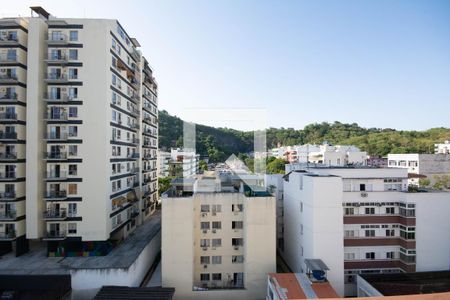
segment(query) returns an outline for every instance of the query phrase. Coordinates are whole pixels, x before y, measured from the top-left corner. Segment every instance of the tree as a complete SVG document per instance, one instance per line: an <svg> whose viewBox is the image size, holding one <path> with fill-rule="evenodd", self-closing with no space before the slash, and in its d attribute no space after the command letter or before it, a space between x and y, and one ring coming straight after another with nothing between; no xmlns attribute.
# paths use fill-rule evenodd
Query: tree
<svg viewBox="0 0 450 300"><path fill-rule="evenodd" d="M427 187L429 186L431 182L430 179L426 178L420 178L419 181L419 186L423 187Z"/></svg>
<svg viewBox="0 0 450 300"><path fill-rule="evenodd" d="M272 160L271 162L267 164L266 168L266 172L269 174L284 174L285 172L285 161L282 159L277 158L277 159Z"/></svg>
<svg viewBox="0 0 450 300"><path fill-rule="evenodd" d="M158 180L158 192L160 197L164 192L166 192L171 186L171 182L173 178L171 177L160 177Z"/></svg>
<svg viewBox="0 0 450 300"><path fill-rule="evenodd" d="M202 171L206 171L208 170L208 166L206 162L204 160L200 160L199 163L199 169Z"/></svg>

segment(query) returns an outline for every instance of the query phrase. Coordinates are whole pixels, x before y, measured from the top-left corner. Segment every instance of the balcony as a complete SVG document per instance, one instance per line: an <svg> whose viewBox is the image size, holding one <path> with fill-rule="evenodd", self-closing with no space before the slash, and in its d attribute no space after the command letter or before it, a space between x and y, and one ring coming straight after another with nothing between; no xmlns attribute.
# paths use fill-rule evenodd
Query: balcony
<svg viewBox="0 0 450 300"><path fill-rule="evenodd" d="M15 132L0 132L0 140L17 140L17 133Z"/></svg>
<svg viewBox="0 0 450 300"><path fill-rule="evenodd" d="M136 159L140 157L139 153L135 152L133 153L131 153L127 155L127 158L131 158Z"/></svg>
<svg viewBox="0 0 450 300"><path fill-rule="evenodd" d="M52 73L46 73L45 76L45 82L50 83L61 83L68 82L68 78L66 74Z"/></svg>
<svg viewBox="0 0 450 300"><path fill-rule="evenodd" d="M67 214L66 210L62 209L58 210L48 210L43 213L43 219L46 220L63 220L67 218Z"/></svg>
<svg viewBox="0 0 450 300"><path fill-rule="evenodd" d="M12 161L17 160L17 153L13 152L1 152L0 155L0 160L7 160Z"/></svg>
<svg viewBox="0 0 450 300"><path fill-rule="evenodd" d="M0 180L12 180L16 179L16 173L15 171L9 172L1 172L0 175Z"/></svg>
<svg viewBox="0 0 450 300"><path fill-rule="evenodd" d="M16 238L16 234L15 230L10 230L7 232L0 232L0 240L6 240L10 241L15 239Z"/></svg>
<svg viewBox="0 0 450 300"><path fill-rule="evenodd" d="M78 97L77 95L71 95L64 93L56 94L48 93L44 93L43 99L45 100L43 101L57 101L64 102L73 101L79 98Z"/></svg>
<svg viewBox="0 0 450 300"><path fill-rule="evenodd" d="M45 113L44 115L44 119L48 121L66 121L68 120L68 116L67 113L63 112L59 113Z"/></svg>
<svg viewBox="0 0 450 300"><path fill-rule="evenodd" d="M67 152L45 152L44 154L44 158L47 160L66 160L67 158Z"/></svg>
<svg viewBox="0 0 450 300"><path fill-rule="evenodd" d="M8 192L0 192L0 201L6 201L4 202L13 201L17 198L16 196L16 192L14 191L10 191Z"/></svg>
<svg viewBox="0 0 450 300"><path fill-rule="evenodd" d="M137 138L132 138L131 141L131 143L135 144L139 144L140 140Z"/></svg>
<svg viewBox="0 0 450 300"><path fill-rule="evenodd" d="M18 78L17 75L13 74L4 74L0 75L0 83L12 83L10 84L16 83L18 82Z"/></svg>
<svg viewBox="0 0 450 300"><path fill-rule="evenodd" d="M0 121L17 120L17 113L12 113L6 112L8 113L0 113Z"/></svg>
<svg viewBox="0 0 450 300"><path fill-rule="evenodd" d="M136 168L131 168L130 173L139 173L139 167L134 167Z"/></svg>
<svg viewBox="0 0 450 300"><path fill-rule="evenodd" d="M69 134L65 133L47 132L44 137L44 139L49 140L58 140L63 141L68 139L68 135Z"/></svg>
<svg viewBox="0 0 450 300"><path fill-rule="evenodd" d="M68 44L68 39L66 35L64 34L49 34L47 37L47 44L56 45L64 45Z"/></svg>
<svg viewBox="0 0 450 300"><path fill-rule="evenodd" d="M48 191L44 193L44 200L54 200L52 201L65 200L67 197L67 191L63 190L61 191Z"/></svg>
<svg viewBox="0 0 450 300"><path fill-rule="evenodd" d="M0 37L0 45L15 45L19 44L19 41L17 35L6 35L8 36L4 36Z"/></svg>
<svg viewBox="0 0 450 300"><path fill-rule="evenodd" d="M1 94L0 97L0 101L17 101L17 97L18 98L16 93L6 92L8 93Z"/></svg>
<svg viewBox="0 0 450 300"><path fill-rule="evenodd" d="M51 171L53 172L46 172L45 177L47 181L63 181L67 179L67 172L63 171L57 172Z"/></svg>
<svg viewBox="0 0 450 300"><path fill-rule="evenodd" d="M17 55L10 55L0 54L0 64L5 65L14 64L18 62L18 58Z"/></svg>
<svg viewBox="0 0 450 300"><path fill-rule="evenodd" d="M51 231L47 231L45 237L44 236L43 240L64 240L66 237L66 232L62 230L49 230Z"/></svg>
<svg viewBox="0 0 450 300"><path fill-rule="evenodd" d="M0 221L5 221L12 220L16 219L17 215L17 212L14 210L11 210L7 211L1 211L0 214Z"/></svg>
<svg viewBox="0 0 450 300"><path fill-rule="evenodd" d="M65 54L47 53L47 55L44 60L48 63L59 64L65 64L68 62L68 58Z"/></svg>

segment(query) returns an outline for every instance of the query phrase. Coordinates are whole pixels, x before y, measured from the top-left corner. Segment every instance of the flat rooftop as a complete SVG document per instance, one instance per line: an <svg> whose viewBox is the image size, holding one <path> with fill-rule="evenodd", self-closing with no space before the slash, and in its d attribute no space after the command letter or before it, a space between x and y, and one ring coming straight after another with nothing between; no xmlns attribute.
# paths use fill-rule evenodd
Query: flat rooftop
<svg viewBox="0 0 450 300"><path fill-rule="evenodd" d="M124 240L106 256L84 257L47 257L45 243L40 243L31 245L30 252L15 258L14 252L0 257L0 274L9 275L48 275L69 274L71 269L94 269L127 268L131 266L136 260L145 247L161 230L161 215L159 210L152 215L152 217L136 229L129 237Z"/></svg>
<svg viewBox="0 0 450 300"><path fill-rule="evenodd" d="M361 277L381 293L385 296L405 295L424 294L439 293L450 292L450 271L437 271L435 272L398 273L392 274L364 274L358 275Z"/></svg>

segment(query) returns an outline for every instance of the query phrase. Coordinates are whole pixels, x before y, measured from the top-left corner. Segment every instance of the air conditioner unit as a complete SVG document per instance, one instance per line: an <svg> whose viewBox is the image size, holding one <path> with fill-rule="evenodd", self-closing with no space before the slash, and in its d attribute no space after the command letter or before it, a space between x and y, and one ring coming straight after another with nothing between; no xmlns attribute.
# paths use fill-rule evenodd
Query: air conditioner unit
<svg viewBox="0 0 450 300"><path fill-rule="evenodd" d="M214 229L213 228L212 233L216 233L216 230Z"/></svg>
<svg viewBox="0 0 450 300"><path fill-rule="evenodd" d="M207 250L207 247L205 247L201 248L205 251Z"/></svg>
<svg viewBox="0 0 450 300"><path fill-rule="evenodd" d="M202 215L202 217L206 217L207 215L207 213L203 212Z"/></svg>
<svg viewBox="0 0 450 300"><path fill-rule="evenodd" d="M239 250L239 246L234 246L234 250Z"/></svg>
<svg viewBox="0 0 450 300"><path fill-rule="evenodd" d="M204 267L205 270L208 266L206 264L202 267Z"/></svg>
<svg viewBox="0 0 450 300"><path fill-rule="evenodd" d="M206 234L207 232L207 230L203 230L203 233Z"/></svg>
<svg viewBox="0 0 450 300"><path fill-rule="evenodd" d="M216 212L212 212L212 216L216 216L218 214Z"/></svg>
<svg viewBox="0 0 450 300"><path fill-rule="evenodd" d="M361 197L367 197L368 195L369 194L365 192L361 192Z"/></svg>

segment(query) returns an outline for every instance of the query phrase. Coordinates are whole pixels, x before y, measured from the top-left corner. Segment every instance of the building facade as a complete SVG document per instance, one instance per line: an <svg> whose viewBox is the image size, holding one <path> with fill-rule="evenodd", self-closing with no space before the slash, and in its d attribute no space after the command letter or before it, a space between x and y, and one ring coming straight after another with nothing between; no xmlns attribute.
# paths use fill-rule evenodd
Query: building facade
<svg viewBox="0 0 450 300"><path fill-rule="evenodd" d="M216 178L204 178L196 180L186 179L166 197L162 197L162 285L176 288L175 299L261 299L265 297L267 274L276 270L275 221L275 198L267 194L256 196L246 196L242 189L224 185Z"/></svg>
<svg viewBox="0 0 450 300"><path fill-rule="evenodd" d="M0 221L0 238L15 243L22 239L47 241L49 255L64 255L83 252L106 253L110 247L109 240L117 240L125 237L155 210L157 199L157 170L156 161L158 118L157 101L157 84L147 61L138 50L139 44L136 39L129 37L117 20L93 19L67 19L51 17L41 7L37 17L4 19L0 20L0 30L5 38L1 51L5 52L7 58L15 62L1 67L5 72L5 80L0 79L2 98L0 105L12 120L0 119L2 130L0 137L4 156L14 160L0 162L8 181L0 182L1 200L5 213L15 211L15 220Z"/></svg>
<svg viewBox="0 0 450 300"><path fill-rule="evenodd" d="M339 295L356 296L356 275L367 273L386 273L443 270L448 269L450 262L450 239L442 238L443 230L450 229L450 221L444 216L450 209L449 193L432 191L420 193L408 193L407 169L381 168L327 168L323 167L291 172L285 176L284 197L284 233L285 247L284 258L293 271L302 273L305 269L304 260L310 258L320 258L329 266L328 279Z"/></svg>
<svg viewBox="0 0 450 300"><path fill-rule="evenodd" d="M435 144L435 154L450 154L450 142L449 140L447 140L443 143Z"/></svg>
<svg viewBox="0 0 450 300"><path fill-rule="evenodd" d="M450 154L439 153L441 154L388 154L388 167L395 168L403 168L407 169L410 176L408 183L412 185L419 186L420 177L426 176L432 186L440 176L446 175L450 175ZM410 174L422 175L423 176L415 176Z"/></svg>

